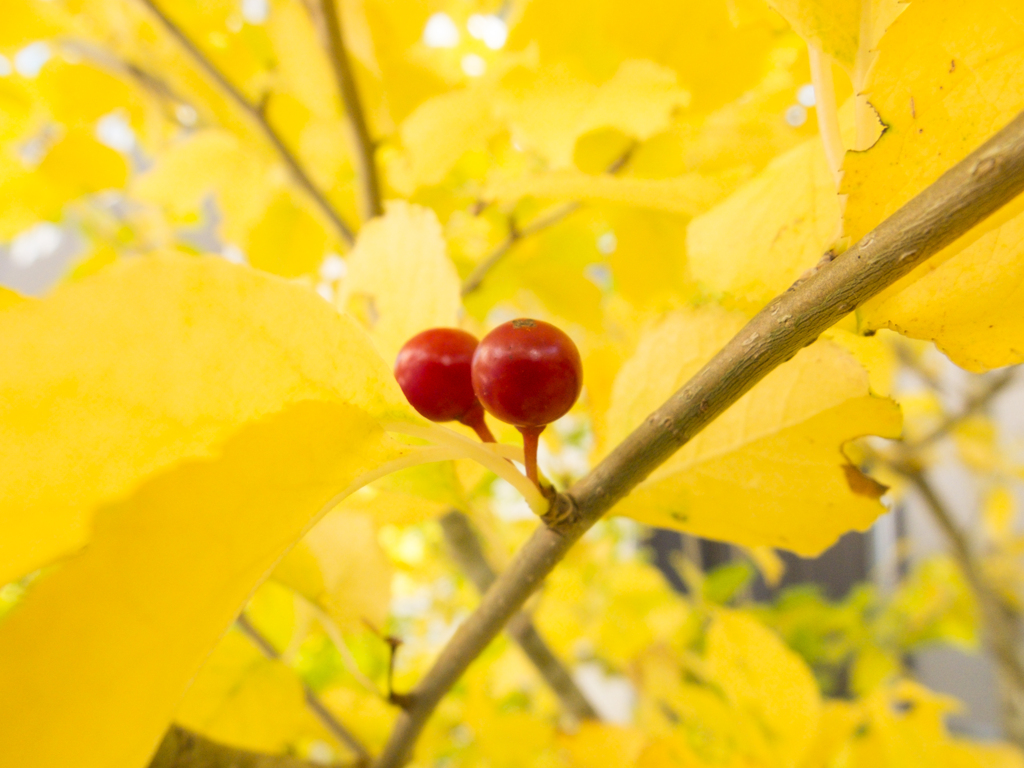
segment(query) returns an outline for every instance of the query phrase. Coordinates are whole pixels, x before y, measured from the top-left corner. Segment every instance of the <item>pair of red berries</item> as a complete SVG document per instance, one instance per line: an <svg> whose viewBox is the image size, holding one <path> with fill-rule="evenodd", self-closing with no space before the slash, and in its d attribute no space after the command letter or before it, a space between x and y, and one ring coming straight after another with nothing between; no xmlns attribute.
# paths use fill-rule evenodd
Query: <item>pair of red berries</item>
<svg viewBox="0 0 1024 768"><path fill-rule="evenodd" d="M582 385L582 364L578 350L567 334L551 324L539 320L517 319L500 325L479 341L471 334L455 328L437 328L424 331L408 341L399 352L395 368L396 378L407 399L422 416L437 422L456 420L474 429L483 441L495 441L484 419L484 410L500 420L516 426L524 436L525 463L528 477L537 483L536 455L538 439L545 426L567 413L579 396Z"/></svg>

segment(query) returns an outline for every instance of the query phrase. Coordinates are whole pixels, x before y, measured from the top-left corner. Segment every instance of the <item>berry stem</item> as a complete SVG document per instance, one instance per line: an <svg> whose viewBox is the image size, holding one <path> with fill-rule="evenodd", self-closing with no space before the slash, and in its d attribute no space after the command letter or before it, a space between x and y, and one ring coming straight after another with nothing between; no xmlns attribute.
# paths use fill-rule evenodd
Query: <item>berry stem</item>
<svg viewBox="0 0 1024 768"><path fill-rule="evenodd" d="M537 456L539 441L539 437L545 428L545 426L538 427L517 427L523 436L524 454L524 461L527 478L533 482L539 489L540 485L538 477Z"/></svg>
<svg viewBox="0 0 1024 768"><path fill-rule="evenodd" d="M482 442L489 443L495 443L496 439L486 423L484 409L477 400L474 405L459 421L474 430Z"/></svg>

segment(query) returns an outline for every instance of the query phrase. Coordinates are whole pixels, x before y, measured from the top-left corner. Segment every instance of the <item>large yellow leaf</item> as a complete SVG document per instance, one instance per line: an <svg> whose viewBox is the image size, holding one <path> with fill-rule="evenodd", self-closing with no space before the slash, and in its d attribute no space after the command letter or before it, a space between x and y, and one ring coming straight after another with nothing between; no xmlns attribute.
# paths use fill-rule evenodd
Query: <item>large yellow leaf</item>
<svg viewBox="0 0 1024 768"><path fill-rule="evenodd" d="M258 582L338 493L399 454L370 416L356 406L323 400L300 402L237 431L217 457L186 458L99 510L89 546L35 581L29 594L0 624L0 711L0 730L6 757L13 763L53 768L73 763L84 768L142 768L155 749L192 677ZM65 457L60 465L67 470L73 458ZM121 440L122 453L132 449Z"/></svg>
<svg viewBox="0 0 1024 768"><path fill-rule="evenodd" d="M460 454L416 448L386 435L379 420L419 422L402 402L389 371L357 328L305 288L218 260L167 256L135 260L65 287L44 302L15 302L0 314L7 364L2 373L1 461L8 470L0 510L2 581L63 558L41 572L22 601L0 622L0 658L17 661L0 665L0 742L13 762L49 768L75 763L86 768L135 768L145 764L161 737L190 681L251 592L318 517L347 493L396 467Z"/></svg>
<svg viewBox="0 0 1024 768"><path fill-rule="evenodd" d="M819 341L776 370L652 474L618 505L617 511L648 523L749 546L773 545L807 555L819 553L848 530L865 530L884 509L872 495L859 495L858 474L842 454L842 444L858 436L872 434L894 437L900 432L899 410L892 401L871 395L868 373L850 353L832 341ZM608 445L614 445L699 369L743 324L744 316L709 306L670 314L644 334L634 356L623 365L614 384L608 418Z"/></svg>
<svg viewBox="0 0 1024 768"><path fill-rule="evenodd" d="M394 360L401 346L414 334L432 327L457 325L461 302L459 296L460 284L456 270L449 259L441 227L435 214L427 208L398 201L389 204L386 214L364 226L348 261L349 270L338 304L363 320L385 360Z"/></svg>
<svg viewBox="0 0 1024 768"><path fill-rule="evenodd" d="M751 617L735 611L717 610L706 637L706 660L712 678L732 705L760 725L759 734L778 765L795 765L812 744L820 715L821 703L815 679L808 666L771 631Z"/></svg>
<svg viewBox="0 0 1024 768"><path fill-rule="evenodd" d="M816 138L805 142L770 163L764 171L710 211L691 222L687 236L688 263L694 277L713 293L726 295L726 301L748 311L755 311L784 290L803 272L816 264L839 233L840 221L839 200L820 140Z"/></svg>
<svg viewBox="0 0 1024 768"><path fill-rule="evenodd" d="M407 412L390 372L352 321L339 315L309 290L212 258L162 256L136 260L59 290L48 300L15 305L0 316L5 362L0 378L0 450L6 478L0 510L0 582L9 580L79 548L88 539L95 507L133 488L140 480L185 458L211 455L239 426L305 400L343 403L392 418Z"/></svg>
<svg viewBox="0 0 1024 768"><path fill-rule="evenodd" d="M1024 32L1019 3L1008 0L987 3L983 11L947 0L911 4L887 32L870 83L870 99L888 128L871 150L847 155L843 188L849 195L846 213L847 230L853 238L860 237L1005 124L1024 107L1024 92L1016 82L1024 66ZM863 323L870 328L889 327L914 337L935 340L958 364L977 370L1019 362L1024 343L1017 313L1013 313L1013 288L1024 276L1024 260L1020 259L1023 222L1015 218L1024 208L1023 198L966 235L867 305L862 312Z"/></svg>

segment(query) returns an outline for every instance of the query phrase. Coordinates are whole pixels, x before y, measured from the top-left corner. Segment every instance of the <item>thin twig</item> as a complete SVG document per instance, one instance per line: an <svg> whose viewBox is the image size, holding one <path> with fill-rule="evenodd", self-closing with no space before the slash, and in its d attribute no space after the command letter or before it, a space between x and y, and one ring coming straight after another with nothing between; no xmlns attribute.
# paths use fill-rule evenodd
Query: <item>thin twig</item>
<svg viewBox="0 0 1024 768"><path fill-rule="evenodd" d="M344 639L334 619L315 603L301 595L297 595L317 619L334 647L342 658L342 662L357 683L370 693L383 700L387 698L373 682L359 667L358 663Z"/></svg>
<svg viewBox="0 0 1024 768"><path fill-rule="evenodd" d="M337 763L326 765L289 756L259 753L220 744L176 725L171 727L149 765L149 768L342 768L343 764ZM346 768L356 768L356 764L344 764Z"/></svg>
<svg viewBox="0 0 1024 768"><path fill-rule="evenodd" d="M370 759L370 755L367 749L351 731L339 722L335 716L331 713L308 686L303 682L303 691L307 705L325 727L354 753L360 763L367 763ZM243 613L236 618L236 623L240 630L249 637L252 641L269 660L281 661L281 655L268 640L248 619Z"/></svg>
<svg viewBox="0 0 1024 768"><path fill-rule="evenodd" d="M519 226L515 220L510 220L509 232L505 239L480 261L463 283L461 293L463 298L479 289L484 279L518 242L560 222L582 207L580 202L568 202L550 209L524 226ZM636 149L636 144L631 144L627 150L608 166L604 173L616 174L626 166Z"/></svg>
<svg viewBox="0 0 1024 768"><path fill-rule="evenodd" d="M598 714L577 685L565 667L539 633L528 615L524 612L520 612L507 624L506 631L521 648L560 700L565 710L578 720L598 719ZM458 510L452 510L440 518L441 528L452 557L481 594L485 594L497 577L487 559L478 536L467 516Z"/></svg>
<svg viewBox="0 0 1024 768"><path fill-rule="evenodd" d="M988 379L985 388L968 399L962 410L956 414L948 415L935 429L906 449L909 452L915 452L919 449L936 441L945 436L966 418L986 408L993 399L1013 381L1016 369L1010 368Z"/></svg>
<svg viewBox="0 0 1024 768"><path fill-rule="evenodd" d="M938 392L942 392L945 388L939 378L925 367L914 356L905 343L898 343L893 345L899 362L908 368L930 388Z"/></svg>
<svg viewBox="0 0 1024 768"><path fill-rule="evenodd" d="M466 278L461 289L461 295L465 297L479 289L485 278L507 254L517 242L562 221L581 207L580 202L570 202L556 207L533 220L530 224L520 228L516 225L514 221L510 223L509 232L505 239L486 256L481 261Z"/></svg>
<svg viewBox="0 0 1024 768"><path fill-rule="evenodd" d="M375 145L370 134L348 54L345 46L340 15L335 0L322 0L323 18L331 61L341 98L353 138L357 170L362 189L361 200L361 212L364 222L383 213L381 197L380 177L375 161Z"/></svg>
<svg viewBox="0 0 1024 768"><path fill-rule="evenodd" d="M896 281L1024 190L1024 116L1022 112L1006 127L836 259L768 304L698 373L565 494L560 494L553 503L566 521L556 527L540 526L488 591L475 611L459 628L413 693L414 707L400 714L390 737L373 768L396 768L406 762L417 738L438 702L537 588L575 542L619 500L765 376L854 309Z"/></svg>
<svg viewBox="0 0 1024 768"><path fill-rule="evenodd" d="M260 106L252 103L227 78L172 19L152 0L136 0L156 18L165 31L185 49L197 65L217 87L229 97L248 117L273 147L288 169L294 181L303 189L333 226L342 240L350 245L354 242L354 233L324 194L313 182L302 165L267 119Z"/></svg>

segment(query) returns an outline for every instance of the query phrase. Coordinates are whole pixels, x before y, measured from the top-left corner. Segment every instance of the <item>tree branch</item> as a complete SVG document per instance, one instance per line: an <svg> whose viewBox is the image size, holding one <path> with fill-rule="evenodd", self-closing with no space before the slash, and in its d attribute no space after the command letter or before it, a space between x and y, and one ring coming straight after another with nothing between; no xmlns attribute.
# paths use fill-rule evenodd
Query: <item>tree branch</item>
<svg viewBox="0 0 1024 768"><path fill-rule="evenodd" d="M933 518L945 534L952 548L953 554L977 601L981 614L985 634L998 666L1003 687L1003 720L1006 733L1019 746L1024 746L1024 668L1018 649L1020 634L1017 615L1001 598L984 576L981 566L973 553L967 537L957 524L952 513L919 468L910 464L896 464L890 465L911 483L925 502Z"/></svg>
<svg viewBox="0 0 1024 768"><path fill-rule="evenodd" d="M368 220L383 213L379 175L374 156L375 146L370 134L342 34L341 18L335 0L323 0L322 7L331 63L353 139L357 169L362 188L361 201L362 220Z"/></svg>
<svg viewBox="0 0 1024 768"><path fill-rule="evenodd" d="M340 763L331 766L300 759L285 755L275 755L252 752L220 744L175 725L170 728L148 768L341 768Z"/></svg>
<svg viewBox="0 0 1024 768"><path fill-rule="evenodd" d="M154 16L166 33L175 39L188 53L196 64L221 91L244 112L275 150L288 169L295 183L304 190L324 216L332 225L341 239L350 245L354 242L354 233L338 212L313 182L298 159L287 146L257 105L252 104L205 55L180 27L152 0L136 0Z"/></svg>
<svg viewBox="0 0 1024 768"><path fill-rule="evenodd" d="M303 690L307 705L321 723L356 755L358 765L368 764L370 758L370 754L363 744L357 739L351 731L339 722L336 718L325 706L311 689L303 683ZM240 630L247 635L266 657L272 660L281 661L280 654L269 641L248 619L244 613L237 616L236 623Z"/></svg>
<svg viewBox="0 0 1024 768"><path fill-rule="evenodd" d="M581 207L581 202L569 202L553 208L538 217L525 226L519 227L513 219L510 224L509 233L504 240L480 261L463 283L461 294L463 298L477 290L485 278L507 254L517 242L562 221ZM608 166L605 173L614 175L623 169L629 161L637 146L633 143L624 153Z"/></svg>
<svg viewBox="0 0 1024 768"><path fill-rule="evenodd" d="M598 719L598 715L563 665L537 630L527 613L519 612L509 622L505 630L521 648L560 700L564 709L577 719ZM466 515L457 510L452 510L440 519L441 528L452 557L482 595L486 593L497 577L483 550L479 538Z"/></svg>
<svg viewBox="0 0 1024 768"><path fill-rule="evenodd" d="M761 379L866 300L882 291L1024 190L1024 113L844 253L768 304L722 350L567 493L556 496L552 518L563 522L540 526L485 595L476 611L463 623L413 693L413 705L401 714L374 768L398 768L408 759L415 741L440 699L518 610L570 548L603 514Z"/></svg>

